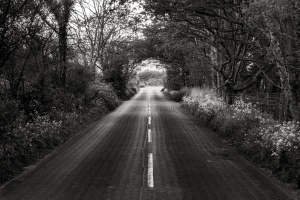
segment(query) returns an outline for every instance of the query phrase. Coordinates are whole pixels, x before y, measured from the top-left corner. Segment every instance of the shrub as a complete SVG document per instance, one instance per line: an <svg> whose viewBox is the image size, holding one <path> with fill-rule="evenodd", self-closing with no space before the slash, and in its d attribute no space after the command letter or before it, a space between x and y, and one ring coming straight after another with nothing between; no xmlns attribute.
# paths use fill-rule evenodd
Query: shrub
<svg viewBox="0 0 300 200"><path fill-rule="evenodd" d="M84 95L89 86L92 75L92 73L88 71L86 67L78 65L73 65L71 68L70 66L68 70L67 83L67 87L68 91L69 91L76 96Z"/></svg>
<svg viewBox="0 0 300 200"><path fill-rule="evenodd" d="M19 114L19 105L17 101L7 98L3 97L1 98L0 99L0 138L1 140L1 135L3 134L10 129L13 123L16 119Z"/></svg>
<svg viewBox="0 0 300 200"><path fill-rule="evenodd" d="M128 88L132 91L133 95L137 94L137 91L138 89L134 87L130 87L132 88Z"/></svg>
<svg viewBox="0 0 300 200"><path fill-rule="evenodd" d="M264 148L269 150L269 154L267 159L271 161L269 164L272 169L274 173L280 172L280 177L287 181L299 181L300 163L300 127L299 122L286 122L280 123L276 121L272 120L263 120L259 129L259 134L261 138L261 144ZM296 177L299 180L295 180Z"/></svg>
<svg viewBox="0 0 300 200"><path fill-rule="evenodd" d="M179 91L175 91L173 90L169 92L168 95L170 99L174 101L179 102L182 100L183 94Z"/></svg>
<svg viewBox="0 0 300 200"><path fill-rule="evenodd" d="M183 106L188 109L199 119L227 138L230 142L236 146L239 151L255 162L259 162L262 166L270 168L272 171L286 181L296 183L300 186L300 124L296 122L287 122L281 123L272 119L269 115L262 113L251 103L247 103L247 99L238 98L233 105L226 105L224 101L215 94L207 90L192 89L189 95L183 97Z"/></svg>
<svg viewBox="0 0 300 200"><path fill-rule="evenodd" d="M48 109L43 112L38 108L43 104L35 95L31 95L35 93L28 92L28 105L33 105L30 108L30 114L20 107L19 102L2 97L0 107L0 173L1 183L11 179L15 175L23 170L24 167L30 164L50 150L66 141L71 135L77 132L77 128L84 122L103 115L109 111L114 109L121 103L112 86L97 81L92 84L89 84L88 88L74 94L69 88L66 90L48 87L46 96ZM135 93L134 89L130 89L130 95Z"/></svg>
<svg viewBox="0 0 300 200"><path fill-rule="evenodd" d="M134 94L138 93L140 89L140 85L139 87L140 81L136 78L131 79L128 83L127 86L127 88L128 88L134 92Z"/></svg>
<svg viewBox="0 0 300 200"><path fill-rule="evenodd" d="M102 100L107 108L110 110L113 110L121 103L113 87L105 83L102 83L98 81L91 85L90 85L87 96L87 100L85 101L98 100Z"/></svg>
<svg viewBox="0 0 300 200"><path fill-rule="evenodd" d="M163 88L162 91L172 100L177 102L181 102L183 97L189 93L189 89L188 88L184 88L178 91L173 90L169 91L169 90Z"/></svg>
<svg viewBox="0 0 300 200"><path fill-rule="evenodd" d="M80 98L76 98L74 94L66 91L62 89L57 88L50 91L50 95L52 96L52 104L51 102L52 107L57 109L62 110L66 112L73 112L76 108L78 105L83 104L80 100Z"/></svg>
<svg viewBox="0 0 300 200"><path fill-rule="evenodd" d="M41 152L46 149L51 149L65 141L66 137L64 137L60 134L60 130L62 126L62 121L50 120L50 116L36 116L32 122L26 122L24 115L20 115L19 119L15 123L16 126L12 130L5 133L2 138L0 145L1 145L0 152L0 165L2 170L1 173L1 183L9 179L16 173L22 170L23 167L31 163L39 154Z"/></svg>
<svg viewBox="0 0 300 200"><path fill-rule="evenodd" d="M199 96L198 94L195 96L184 96L183 99L183 105L186 107L190 108L191 112L196 115L200 118L206 123L207 123L211 120L222 111L224 110L225 105L223 101L219 98L214 95L206 94L203 96Z"/></svg>
<svg viewBox="0 0 300 200"><path fill-rule="evenodd" d="M204 96L207 94L209 94L211 96L217 96L216 92L212 89L208 88L192 87L194 88L189 89L189 96L195 97L199 97Z"/></svg>

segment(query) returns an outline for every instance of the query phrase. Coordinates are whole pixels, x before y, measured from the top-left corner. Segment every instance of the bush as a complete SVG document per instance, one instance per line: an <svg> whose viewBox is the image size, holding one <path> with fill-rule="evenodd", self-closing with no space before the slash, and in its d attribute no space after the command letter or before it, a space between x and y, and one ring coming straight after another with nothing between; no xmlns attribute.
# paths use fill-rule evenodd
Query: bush
<svg viewBox="0 0 300 200"><path fill-rule="evenodd" d="M138 89L134 87L130 87L132 88L128 88L132 91L133 95L137 94L138 90L137 92Z"/></svg>
<svg viewBox="0 0 300 200"><path fill-rule="evenodd" d="M163 88L162 91L172 100L177 102L181 102L183 97L188 94L189 90L186 88L184 88L178 91L173 90L169 91L169 90Z"/></svg>
<svg viewBox="0 0 300 200"><path fill-rule="evenodd" d="M269 166L273 171L275 173L279 173L281 178L282 178L286 181L291 182L293 181L298 183L298 187L300 186L298 181L300 180L300 144L300 126L299 122L286 122L280 123L276 121L272 120L263 120L259 129L259 135L261 138L261 144L264 149L268 149L269 155L264 158L270 161Z"/></svg>
<svg viewBox="0 0 300 200"><path fill-rule="evenodd" d="M1 145L0 152L1 179L1 182L8 180L15 174L21 171L23 167L29 164L38 157L41 152L46 149L51 149L65 141L66 137L61 134L60 132L63 122L61 121L50 120L50 116L36 116L32 122L26 122L24 115L20 115L19 119L15 123L16 126L12 130L5 133L2 138L0 145ZM73 120L73 118L69 119L69 115L64 119Z"/></svg>
<svg viewBox="0 0 300 200"><path fill-rule="evenodd" d="M137 92L136 88L128 88L129 93L130 97L130 98L134 96Z"/></svg>
<svg viewBox="0 0 300 200"><path fill-rule="evenodd" d="M56 88L57 89L53 89L50 94L52 98L52 103L51 101L52 108L53 108L65 111L66 112L73 112L80 104L82 105L83 103L80 98L76 98L74 94L70 92L68 92L62 89Z"/></svg>
<svg viewBox="0 0 300 200"><path fill-rule="evenodd" d="M15 121L19 114L19 105L17 101L3 97L1 98L0 99L0 141L1 139L2 134L3 134L10 129L14 121Z"/></svg>
<svg viewBox="0 0 300 200"><path fill-rule="evenodd" d="M86 99L87 102L92 100L95 101L99 101L99 100L103 101L105 105L110 111L115 109L121 103L113 87L105 83L102 83L98 81L93 84L90 85Z"/></svg>
<svg viewBox="0 0 300 200"><path fill-rule="evenodd" d="M93 84L89 84L88 88L74 94L70 89L65 90L51 87L47 88L48 93L46 95L48 109L41 113L38 108L43 105L39 98L35 98L34 93L28 92L28 105L32 105L29 113L20 107L19 102L2 97L0 108L0 166L1 170L0 173L1 183L11 179L15 175L22 171L24 167L32 163L38 158L44 155L49 151L65 142L70 136L77 132L77 128L83 123L99 117L111 110L115 109L120 103L120 101L113 87L107 84L95 81ZM128 90L129 95L133 95L137 90L132 89Z"/></svg>
<svg viewBox="0 0 300 200"><path fill-rule="evenodd" d="M252 103L246 103L245 99L239 98L235 101L233 105L227 105L224 101L211 91L204 90L200 92L199 89L192 89L189 95L183 97L183 107L187 108L199 119L228 139L231 143L235 145L239 151L255 162L259 162L262 166L270 168L273 172L285 181L297 184L299 188L300 176L300 124L297 122L287 122L281 123L272 119L269 115L262 113Z"/></svg>
<svg viewBox="0 0 300 200"><path fill-rule="evenodd" d="M134 78L130 80L127 85L127 89L128 87L130 91L131 90L134 94L134 95L138 93L140 89L140 85L139 87L140 81L136 78Z"/></svg>
<svg viewBox="0 0 300 200"><path fill-rule="evenodd" d="M71 67L70 67L68 71L67 88L69 92L73 94L77 97L78 96L84 95L89 86L91 78L93 75L87 70L88 68L79 65L75 65Z"/></svg>

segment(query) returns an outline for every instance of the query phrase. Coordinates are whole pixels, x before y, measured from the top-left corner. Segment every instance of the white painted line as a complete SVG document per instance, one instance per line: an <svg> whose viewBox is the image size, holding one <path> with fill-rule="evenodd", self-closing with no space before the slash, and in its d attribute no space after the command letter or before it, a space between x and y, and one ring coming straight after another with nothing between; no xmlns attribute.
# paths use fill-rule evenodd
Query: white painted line
<svg viewBox="0 0 300 200"><path fill-rule="evenodd" d="M148 120L148 125L151 125L151 117L149 115Z"/></svg>
<svg viewBox="0 0 300 200"><path fill-rule="evenodd" d="M154 154L150 153L148 155L148 187L152 188L154 187L154 183L153 170L153 155Z"/></svg>
<svg viewBox="0 0 300 200"><path fill-rule="evenodd" d="M151 110L149 110L149 117L151 114Z"/></svg>
<svg viewBox="0 0 300 200"><path fill-rule="evenodd" d="M148 129L148 143L152 143L151 129Z"/></svg>

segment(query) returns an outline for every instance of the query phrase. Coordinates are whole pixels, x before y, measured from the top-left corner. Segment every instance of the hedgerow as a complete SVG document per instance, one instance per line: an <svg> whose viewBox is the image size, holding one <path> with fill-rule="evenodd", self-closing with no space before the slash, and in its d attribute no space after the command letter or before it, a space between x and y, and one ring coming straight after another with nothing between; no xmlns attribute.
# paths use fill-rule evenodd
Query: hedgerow
<svg viewBox="0 0 300 200"><path fill-rule="evenodd" d="M98 118L108 112L116 108L121 102L118 97L112 86L105 83L96 82L78 94L66 90L54 89L50 90L47 97L51 101L47 101L47 105L42 105L36 98L32 98L33 103L29 102L31 104L38 105L31 108L29 112L22 109L23 103L7 99L2 100L0 106L0 117L1 121L0 132L0 184L13 178L17 174L23 171L25 167L35 162L56 147L60 145L77 132L76 130L82 125ZM136 92L132 90L130 95L133 96ZM43 106L48 110L40 109Z"/></svg>
<svg viewBox="0 0 300 200"><path fill-rule="evenodd" d="M181 102L184 95L185 96L187 94L188 90L185 89L187 88L184 88L180 90L176 91L178 90L173 90L169 91L169 90L165 88L166 89L163 89L164 94L168 96L171 100L178 102Z"/></svg>
<svg viewBox="0 0 300 200"><path fill-rule="evenodd" d="M238 98L233 105L228 105L213 92L207 93L203 92L199 95L194 95L192 94L184 96L182 105L200 120L223 136L227 138L230 143L235 146L239 152L243 154L254 162L258 163L262 166L269 169L277 176L286 182L295 184L299 188L300 172L300 126L298 122L291 121L289 122L280 122L273 119L267 114L261 112L254 104L247 102L247 99Z"/></svg>

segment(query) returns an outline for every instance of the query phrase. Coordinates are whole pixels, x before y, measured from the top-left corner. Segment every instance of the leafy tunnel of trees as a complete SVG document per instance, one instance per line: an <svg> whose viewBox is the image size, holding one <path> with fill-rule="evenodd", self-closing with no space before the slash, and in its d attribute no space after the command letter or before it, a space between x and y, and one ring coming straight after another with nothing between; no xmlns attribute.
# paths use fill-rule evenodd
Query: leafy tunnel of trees
<svg viewBox="0 0 300 200"><path fill-rule="evenodd" d="M144 0L144 7L153 17L155 23L144 30L148 51L152 56L167 64L167 87L177 90L184 86L191 86L195 85L214 88L227 97L228 103L232 103L233 96L239 93L250 93L261 94L276 93L282 95L291 110L299 110L300 96L300 45L299 2L295 0L189 0Z"/></svg>
<svg viewBox="0 0 300 200"><path fill-rule="evenodd" d="M177 90L184 86L201 86L215 88L227 95L231 104L231 96L241 92L248 93L279 93L283 95L291 108L299 106L300 98L300 11L300 1L294 0L126 0L1 0L0 6L0 138L13 129L20 113L26 116L27 121L33 120L34 115L46 115L56 110L72 112L88 106L93 107L92 102L99 98L110 104L111 92L103 92L113 90L120 99L129 99L129 87L134 87L137 83L135 69L140 62L149 58L160 60L166 67L166 88ZM138 3L143 6L144 12L139 12Z"/></svg>
<svg viewBox="0 0 300 200"><path fill-rule="evenodd" d="M0 183L10 179L24 167L40 157L44 150L50 149L61 144L76 131L78 126L85 121L96 119L119 105L120 100L127 100L138 91L136 75L134 68L139 61L134 52L134 41L136 37L138 25L143 17L133 13L138 8L132 8L131 2L104 0L0 0L0 170Z"/></svg>
<svg viewBox="0 0 300 200"><path fill-rule="evenodd" d="M299 2L295 0L177 0L103 0L99 1L51 0L2 0L0 4L0 88L3 110L14 101L21 110L25 110L35 103L42 110L46 112L51 108L54 96L60 98L56 93L68 92L74 95L85 95L92 83L99 81L112 85L119 97L126 98L126 87L136 75L135 66L143 60L150 58L157 59L166 64L167 74L166 87L177 90L184 86L203 86L216 88L227 95L230 103L230 96L242 92L269 93L282 93L291 107L298 106L300 100L299 35ZM144 13L132 12L138 8L132 6L135 2L144 6ZM142 28L143 37L137 37ZM1 121L7 121L7 117L3 115ZM152 23L145 25L150 18Z"/></svg>
<svg viewBox="0 0 300 200"><path fill-rule="evenodd" d="M36 112L40 114L51 112L52 108L63 109L74 103L73 107L68 110L76 109L81 102L65 102L65 96L71 95L76 99L83 99L81 103L83 105L93 100L96 96L90 93L97 93L95 83L106 83L113 87L119 98L128 99L128 82L135 77L134 67L137 60L133 54L133 47L134 33L141 18L137 14L133 15L129 2L124 4L120 2L105 0L100 1L94 0L90 1L60 0L2 0L0 4L0 72L1 114L0 119L2 128L1 133L5 132L3 126L12 123L23 110L29 116Z"/></svg>

